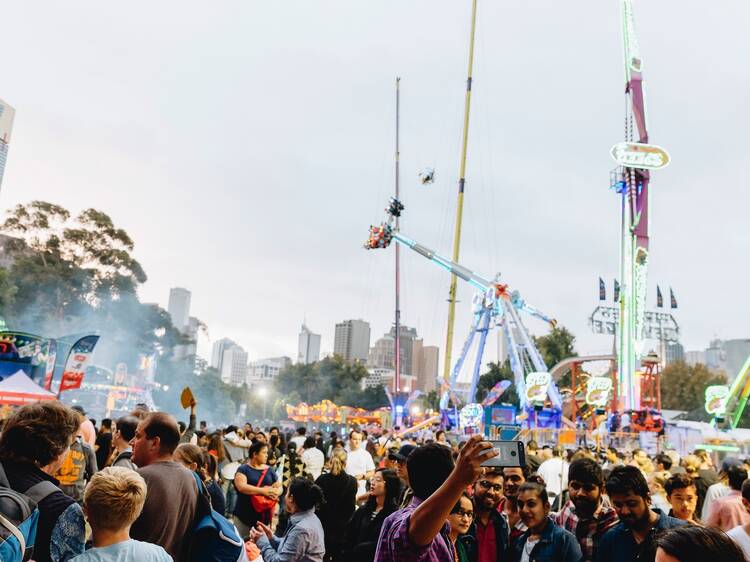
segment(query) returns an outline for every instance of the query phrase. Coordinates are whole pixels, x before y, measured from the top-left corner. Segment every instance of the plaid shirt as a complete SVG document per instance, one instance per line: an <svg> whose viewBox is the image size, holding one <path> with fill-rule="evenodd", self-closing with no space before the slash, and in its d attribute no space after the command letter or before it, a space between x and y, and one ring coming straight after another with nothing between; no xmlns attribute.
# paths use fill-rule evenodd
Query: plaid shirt
<svg viewBox="0 0 750 562"><path fill-rule="evenodd" d="M605 497L591 520L581 520L576 513L574 505L571 500L566 503L561 511L554 517L555 523L575 535L581 547L584 562L590 562L594 560L599 543L603 535L619 521L616 511Z"/></svg>

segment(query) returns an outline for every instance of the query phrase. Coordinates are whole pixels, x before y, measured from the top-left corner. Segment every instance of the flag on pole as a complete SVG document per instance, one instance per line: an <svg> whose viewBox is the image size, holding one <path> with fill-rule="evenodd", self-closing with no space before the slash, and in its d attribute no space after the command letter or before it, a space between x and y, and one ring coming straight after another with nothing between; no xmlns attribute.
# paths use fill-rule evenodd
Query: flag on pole
<svg viewBox="0 0 750 562"><path fill-rule="evenodd" d="M619 283L615 278L614 283L614 302L619 302L620 298L620 285Z"/></svg>
<svg viewBox="0 0 750 562"><path fill-rule="evenodd" d="M663 308L663 296L659 286L657 284L657 308Z"/></svg>
<svg viewBox="0 0 750 562"><path fill-rule="evenodd" d="M605 284L602 278L600 276L599 279L599 300L601 301L605 301L606 299L606 289Z"/></svg>
<svg viewBox="0 0 750 562"><path fill-rule="evenodd" d="M670 307L673 309L679 308L673 291L671 287L670 288Z"/></svg>
<svg viewBox="0 0 750 562"><path fill-rule="evenodd" d="M63 391L80 388L86 368L90 362L95 346L99 339L99 335L89 335L78 340L70 349L65 365L58 394Z"/></svg>

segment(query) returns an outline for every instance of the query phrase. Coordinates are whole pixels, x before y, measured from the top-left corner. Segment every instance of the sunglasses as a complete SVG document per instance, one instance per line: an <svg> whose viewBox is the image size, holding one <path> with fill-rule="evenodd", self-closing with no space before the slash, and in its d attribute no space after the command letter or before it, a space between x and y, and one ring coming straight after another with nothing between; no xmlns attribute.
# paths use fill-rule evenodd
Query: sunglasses
<svg viewBox="0 0 750 562"><path fill-rule="evenodd" d="M502 491L504 485L500 484L493 484L486 480L480 480L479 485L483 488L487 490L492 490L498 492Z"/></svg>

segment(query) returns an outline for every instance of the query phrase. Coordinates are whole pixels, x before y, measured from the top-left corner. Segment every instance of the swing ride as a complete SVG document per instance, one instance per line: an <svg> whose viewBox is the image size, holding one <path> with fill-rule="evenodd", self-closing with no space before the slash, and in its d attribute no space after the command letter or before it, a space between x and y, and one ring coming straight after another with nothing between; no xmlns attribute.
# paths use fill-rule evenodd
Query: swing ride
<svg viewBox="0 0 750 562"><path fill-rule="evenodd" d="M492 328L501 328L508 346L511 368L514 374L514 382L520 398L521 419L534 420L535 427L559 427L561 422L562 400L556 385L551 379L543 359L521 318L520 311L547 322L553 328L557 322L525 302L517 290L511 290L507 284L501 283L499 274L491 281L435 252L403 234L395 225L405 207L397 198L391 198L387 209L388 219L379 225L371 226L368 239L364 245L366 249L386 249L393 241L412 250L471 285L479 291L474 298L474 317L472 325L459 357L453 367L450 378L444 385L441 401L441 411L449 411L451 402L454 409L460 405L474 403L487 336ZM461 385L458 378L477 335L478 347L469 385ZM500 395L499 390L505 381L501 381L488 395L494 402ZM484 406L491 404L485 399Z"/></svg>

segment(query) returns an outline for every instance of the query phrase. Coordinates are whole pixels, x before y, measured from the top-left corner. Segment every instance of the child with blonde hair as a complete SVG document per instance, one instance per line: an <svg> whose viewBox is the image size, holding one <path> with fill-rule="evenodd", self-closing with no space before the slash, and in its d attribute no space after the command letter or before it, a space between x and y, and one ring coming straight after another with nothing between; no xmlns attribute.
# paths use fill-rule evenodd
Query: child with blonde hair
<svg viewBox="0 0 750 562"><path fill-rule="evenodd" d="M94 547L71 560L78 562L122 562L136 560L140 562L172 562L172 557L160 546L131 539L129 534L131 525L140 515L145 501L147 488L144 480L137 472L121 467L108 467L97 473L92 477L84 493L83 510L92 530Z"/></svg>

